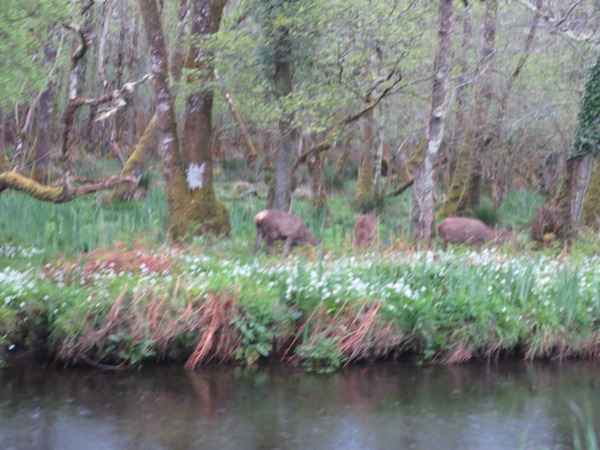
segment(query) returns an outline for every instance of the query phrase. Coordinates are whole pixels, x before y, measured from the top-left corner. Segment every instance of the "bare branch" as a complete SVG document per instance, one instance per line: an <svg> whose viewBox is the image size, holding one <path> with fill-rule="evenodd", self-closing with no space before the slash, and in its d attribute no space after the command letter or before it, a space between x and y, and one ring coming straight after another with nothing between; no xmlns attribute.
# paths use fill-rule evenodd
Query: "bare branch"
<svg viewBox="0 0 600 450"><path fill-rule="evenodd" d="M117 113L121 109L125 107L128 103L126 99L126 95L132 95L135 88L139 85L150 79L153 75L147 74L139 80L133 82L125 83L121 89L115 90L109 95L112 97L105 102L114 101L115 105L111 108L98 115L95 119L96 122L103 121ZM84 99L89 101L93 101L96 99Z"/></svg>
<svg viewBox="0 0 600 450"><path fill-rule="evenodd" d="M228 90L219 74L217 68L214 71L214 76L220 87L222 93L225 98L231 114L242 132L247 149L249 154L247 160L247 164L251 165L257 157L258 153L252 141L251 137L245 124L237 110L230 93Z"/></svg>
<svg viewBox="0 0 600 450"><path fill-rule="evenodd" d="M371 100L366 107L343 118L335 122L327 134L324 140L311 148L298 157L294 164L294 169L298 167L301 164L306 162L308 158L316 156L325 151L329 150L333 144L333 142L344 126L357 120L372 110L387 96L392 92L394 87L402 80L402 76L398 73L398 78L385 89L381 92L379 96Z"/></svg>
<svg viewBox="0 0 600 450"><path fill-rule="evenodd" d="M396 189L388 194L387 195L388 197L392 197L397 196L401 194L414 184L414 179L411 178L411 179L406 182Z"/></svg>
<svg viewBox="0 0 600 450"><path fill-rule="evenodd" d="M520 4L531 11L539 14L547 22L552 25L555 31L556 32L571 40L580 42L585 41L597 41L598 39L595 31L584 33L576 33L562 26L572 11L580 2L576 2L568 12L566 16L559 19L556 19L549 11L543 11L527 0L515 0Z"/></svg>
<svg viewBox="0 0 600 450"><path fill-rule="evenodd" d="M372 93L373 93L375 89L383 83L390 80L394 75L396 72L395 70L391 70L389 74L385 77L381 77L375 81L375 82L367 91L365 95L365 100L366 102L370 102Z"/></svg>

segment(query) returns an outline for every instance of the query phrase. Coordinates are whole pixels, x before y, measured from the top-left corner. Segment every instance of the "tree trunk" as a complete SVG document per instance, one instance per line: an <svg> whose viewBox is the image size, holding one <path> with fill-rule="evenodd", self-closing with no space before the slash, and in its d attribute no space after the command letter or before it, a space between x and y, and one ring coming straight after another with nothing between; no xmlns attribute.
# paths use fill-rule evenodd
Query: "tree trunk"
<svg viewBox="0 0 600 450"><path fill-rule="evenodd" d="M364 126L362 148L359 165L357 188L354 201L358 208L363 212L367 212L372 209L373 201L373 161L374 139L374 114L372 109L365 115L364 122Z"/></svg>
<svg viewBox="0 0 600 450"><path fill-rule="evenodd" d="M373 180L374 192L374 196L378 196L380 193L380 184L381 176L383 168L384 156L384 143L385 139L384 134L384 120L381 119L379 129L379 139L376 150L375 155L374 182ZM388 163L386 170L392 170ZM392 175L390 174L386 172L387 175ZM383 115L383 109L382 111L382 117Z"/></svg>
<svg viewBox="0 0 600 450"><path fill-rule="evenodd" d="M574 170L574 182L572 186L571 216L573 225L576 226L579 222L586 192L589 185L593 170L594 160L594 155L590 152L581 157L575 159Z"/></svg>
<svg viewBox="0 0 600 450"><path fill-rule="evenodd" d="M474 131L472 145L470 149L468 186L464 200L458 208L462 210L471 210L480 203L483 174L482 159L491 139L488 120L492 97L492 82L491 77L492 71L491 67L494 54L498 0L487 0L484 22L484 43L482 49L482 68L484 72L478 89L475 96L476 111L473 125Z"/></svg>
<svg viewBox="0 0 600 450"><path fill-rule="evenodd" d="M466 131L464 146L458 160L456 169L443 209L443 215L462 215L473 209L480 201L482 179L483 173L482 159L485 150L490 142L490 130L488 130L488 118L490 105L492 97L491 68L494 53L498 0L489 0L485 2L486 6L484 24L484 41L481 52L479 75L480 79L475 92L475 112L470 126Z"/></svg>
<svg viewBox="0 0 600 450"><path fill-rule="evenodd" d="M311 199L311 204L314 209L322 209L327 208L327 200L324 182L323 169L323 165L325 158L325 153L320 153L322 154L312 156L308 158L307 163L308 176L310 181L311 191L312 194Z"/></svg>
<svg viewBox="0 0 600 450"><path fill-rule="evenodd" d="M168 221L171 233L176 236L189 232L198 233L210 231L219 234L227 234L230 229L228 212L223 205L217 202L212 185L212 165L207 162L207 150L197 147L194 155L191 146L186 149L186 157L194 159L185 169L179 149L176 119L172 97L168 83L168 71L167 54L161 21L155 0L139 0L150 50L154 86L156 97L157 124L159 131L159 141L158 148L162 161L164 177L167 185ZM203 0L193 0L193 33L202 34L214 33L218 28L222 12L225 5L224 1L215 2ZM210 130L210 121L206 123L209 106L206 91L191 93L196 98L205 99L203 105L195 111L188 107L191 117L186 117L187 126L197 130ZM206 63L198 48L191 47L187 59L197 67Z"/></svg>
<svg viewBox="0 0 600 450"><path fill-rule="evenodd" d="M467 53L473 46L473 16L471 3L464 10L462 40L461 44L462 50L459 54L461 71L456 90L456 126L451 145L447 146L447 160L445 181L446 185L446 195L441 212L442 217L446 217L463 212L457 210L466 188L466 180L468 180L469 153L466 149L469 144L471 135L468 124L467 115L467 97L469 82L469 59Z"/></svg>
<svg viewBox="0 0 600 450"><path fill-rule="evenodd" d="M293 118L293 113L283 113L279 120L280 144L275 159L275 171L271 188L273 192L272 197L272 201L268 208L287 211L290 209L293 173L293 164L297 146L298 138L298 131L292 126ZM291 61L285 59L276 61L275 66L274 82L278 99L282 99L293 92L293 65Z"/></svg>
<svg viewBox="0 0 600 450"><path fill-rule="evenodd" d="M567 229L567 234L571 234L579 222L592 172L595 157L600 156L600 123L598 119L598 112L600 108L600 53L590 70L584 93L578 118L578 125L575 139L569 153L567 162L566 175L554 203L560 210L562 223ZM590 220L589 215L595 208L590 206L591 198L587 201L589 210L584 213L586 220Z"/></svg>
<svg viewBox="0 0 600 450"><path fill-rule="evenodd" d="M293 54L293 38L290 33L289 26L286 22L290 19L288 7L293 3L289 0L281 0L276 2L272 2L266 6L264 25L266 35L272 50L272 79L275 95L281 106L282 111L279 120L279 126L280 144L275 156L273 177L269 186L268 208L289 211L290 207L295 154L297 150L299 137L298 132L292 125L295 115L282 106L286 97L293 93L293 79L294 75Z"/></svg>
<svg viewBox="0 0 600 450"><path fill-rule="evenodd" d="M600 223L600 163L598 158L596 156L594 163L593 169L588 187L585 194L583 202L583 207L581 219L581 223L588 226L597 227Z"/></svg>
<svg viewBox="0 0 600 450"><path fill-rule="evenodd" d="M148 124L140 140L124 166L120 175L127 176L133 176L139 179L152 155L155 151L157 147L159 138L159 128L157 125L157 118L155 113ZM173 52L171 56L171 75L174 81L178 82L181 77L186 55L184 50L185 34L185 30L189 12L189 4L188 0L180 0L179 9L179 22L177 28L177 34ZM138 185L134 183L119 185L111 194L111 200L115 201L118 199L127 201L133 198ZM177 93L176 89L172 89L173 96L176 97Z"/></svg>
<svg viewBox="0 0 600 450"><path fill-rule="evenodd" d="M39 100L37 122L37 136L33 150L33 163L30 177L39 183L46 184L49 170L52 145L52 128L51 123L53 115L55 94L55 84L53 80L50 80L46 88L42 93Z"/></svg>
<svg viewBox="0 0 600 450"><path fill-rule="evenodd" d="M193 71L186 81L192 85L198 77L202 86L207 86L189 94L187 98L185 118L183 132L183 151L188 192L190 197L190 208L195 208L194 212L188 212L195 220L200 222L204 228L202 232L211 232L217 234L229 234L229 213L224 205L219 203L214 192L213 181L212 146L212 112L214 92L211 83L214 77L214 68L212 62L212 51L197 46L192 43L186 59L185 68ZM212 0L191 0L192 10L191 32L193 36L210 36L218 31L225 2Z"/></svg>
<svg viewBox="0 0 600 450"><path fill-rule="evenodd" d="M423 240L426 246L430 245L434 232L434 213L433 194L435 186L434 181L434 168L443 136L446 112L447 108L448 80L452 65L452 28L454 12L453 0L440 0L438 14L438 41L434 65L431 108L429 119L427 137L427 144L424 154L422 164L413 164L414 194L412 217L415 238Z"/></svg>
<svg viewBox="0 0 600 450"><path fill-rule="evenodd" d="M121 171L121 175L133 176L138 180L142 175L147 163L156 149L158 144L159 134L157 124L157 115L153 115L137 145ZM139 183L131 183L129 184L122 184L116 187L111 193L110 197L113 202L118 199L126 201L133 199Z"/></svg>
<svg viewBox="0 0 600 450"><path fill-rule="evenodd" d="M337 159L336 158L336 163L335 170L333 176L333 186L341 185L343 181L343 174L348 156L349 150L348 148L350 141L349 139L346 139L342 149L341 149Z"/></svg>

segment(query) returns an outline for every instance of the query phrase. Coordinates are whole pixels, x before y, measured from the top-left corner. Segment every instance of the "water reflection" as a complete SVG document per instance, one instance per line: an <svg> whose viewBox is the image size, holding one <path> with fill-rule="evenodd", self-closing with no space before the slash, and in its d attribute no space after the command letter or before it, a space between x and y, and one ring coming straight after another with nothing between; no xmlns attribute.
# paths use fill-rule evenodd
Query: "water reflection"
<svg viewBox="0 0 600 450"><path fill-rule="evenodd" d="M77 369L37 368L9 368L0 371L0 449L372 449L461 449L572 448L573 416L567 400L573 400L585 413L600 418L600 366L593 363L508 363L467 365L452 367L416 367L395 363L351 368L330 376L317 376L290 369L211 369L189 374L178 368L161 366L129 372L111 373Z"/></svg>

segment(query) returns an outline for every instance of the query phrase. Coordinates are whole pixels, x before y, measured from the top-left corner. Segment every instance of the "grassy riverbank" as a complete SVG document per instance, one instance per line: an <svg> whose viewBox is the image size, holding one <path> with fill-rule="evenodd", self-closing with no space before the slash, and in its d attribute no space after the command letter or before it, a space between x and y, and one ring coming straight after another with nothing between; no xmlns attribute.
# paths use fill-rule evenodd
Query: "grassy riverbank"
<svg viewBox="0 0 600 450"><path fill-rule="evenodd" d="M161 227L164 210L156 192L146 201L108 210L83 201L67 205L45 205L15 194L3 195L0 219L7 243L0 247L0 338L5 345L41 349L49 356L68 363L132 365L147 359L179 361L191 368L210 362L253 363L264 357L322 372L359 360L410 356L423 363L459 363L475 358L493 358L507 354L530 358L597 357L600 350L600 258L594 255L595 243L579 242L569 257L557 258L560 248L544 252L530 252L524 235L508 247L475 251L463 248L427 252L413 249L402 231L407 215L388 213L381 218L381 241L371 253L353 253L350 235L355 214L344 208L330 216L306 214L308 224L324 242L322 249L296 248L292 257L253 255L253 214L261 208L260 200L230 201L233 235L232 239L195 239L179 244L165 242ZM400 210L407 200L399 198L397 206ZM527 202L517 195L515 202Z"/></svg>

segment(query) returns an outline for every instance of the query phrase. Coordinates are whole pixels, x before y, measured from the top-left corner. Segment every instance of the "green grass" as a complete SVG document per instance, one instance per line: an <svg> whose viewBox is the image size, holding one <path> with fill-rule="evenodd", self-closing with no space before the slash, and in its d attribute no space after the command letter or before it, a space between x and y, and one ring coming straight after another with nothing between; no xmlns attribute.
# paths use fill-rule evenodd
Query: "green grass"
<svg viewBox="0 0 600 450"><path fill-rule="evenodd" d="M594 318L600 316L599 269L597 238L586 236L573 255L560 261L547 252L536 252L509 244L501 250L454 248L449 251L420 251L410 244L410 192L389 200L379 218L381 242L368 253L355 253L351 246L353 223L358 214L349 207L352 195L340 194L329 198L329 212L313 212L305 200L293 200L293 212L303 217L322 245L319 249L297 248L287 260L278 252L272 255L253 254L254 215L265 206L264 198L227 199L232 228L231 238L193 237L178 245L165 238L165 195L154 188L143 201L107 206L93 196L63 205L45 204L11 191L0 196L0 227L3 241L0 247L0 335L3 341L46 346L51 354L67 361L77 361L80 356L133 365L146 358L166 358L173 354L190 356L197 347L201 359L214 352L220 359L251 363L262 357L278 357L318 371L327 371L349 361L410 353L422 362L458 362L516 351L528 358L593 355L600 340L600 328ZM524 193L511 193L506 206L500 210L502 222L527 223L539 203L539 197ZM201 343L220 335L224 341ZM398 239L409 244L399 247Z"/></svg>

